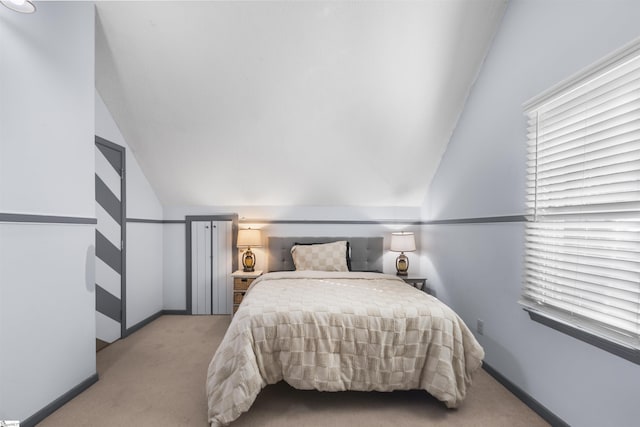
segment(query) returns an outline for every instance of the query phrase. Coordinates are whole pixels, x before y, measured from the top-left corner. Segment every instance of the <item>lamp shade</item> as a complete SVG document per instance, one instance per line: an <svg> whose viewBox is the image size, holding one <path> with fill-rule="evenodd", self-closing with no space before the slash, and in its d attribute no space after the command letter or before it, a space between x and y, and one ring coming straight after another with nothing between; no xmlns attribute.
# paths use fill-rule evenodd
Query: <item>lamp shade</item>
<svg viewBox="0 0 640 427"><path fill-rule="evenodd" d="M413 232L394 232L391 236L390 250L396 252L410 252L416 250L415 240Z"/></svg>
<svg viewBox="0 0 640 427"><path fill-rule="evenodd" d="M262 246L262 240L261 231L258 229L239 229L238 232L237 247L258 247Z"/></svg>

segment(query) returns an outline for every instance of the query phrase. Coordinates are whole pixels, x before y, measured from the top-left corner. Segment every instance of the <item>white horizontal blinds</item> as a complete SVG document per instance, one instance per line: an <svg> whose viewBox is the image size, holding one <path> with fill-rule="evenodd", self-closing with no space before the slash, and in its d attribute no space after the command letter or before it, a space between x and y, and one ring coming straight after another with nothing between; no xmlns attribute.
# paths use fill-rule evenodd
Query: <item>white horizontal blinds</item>
<svg viewBox="0 0 640 427"><path fill-rule="evenodd" d="M525 276L522 303L530 308L634 348L640 348L640 55L628 56L610 64L599 72L577 82L528 110L527 210Z"/></svg>

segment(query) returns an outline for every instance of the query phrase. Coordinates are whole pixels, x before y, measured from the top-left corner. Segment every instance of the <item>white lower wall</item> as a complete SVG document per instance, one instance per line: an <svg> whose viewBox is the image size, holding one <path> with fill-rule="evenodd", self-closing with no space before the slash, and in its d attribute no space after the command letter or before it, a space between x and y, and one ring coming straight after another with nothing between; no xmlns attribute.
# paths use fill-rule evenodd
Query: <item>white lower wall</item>
<svg viewBox="0 0 640 427"><path fill-rule="evenodd" d="M126 280L127 297L126 302L126 325L128 329L163 309L163 224L157 223L131 223L127 223Z"/></svg>
<svg viewBox="0 0 640 427"><path fill-rule="evenodd" d="M185 224L175 223L165 223L163 226L164 237L163 254L163 299L164 309L171 310L182 310L186 309L186 245Z"/></svg>
<svg viewBox="0 0 640 427"><path fill-rule="evenodd" d="M94 227L90 225L68 225L0 223L0 420L24 420L91 376L96 373L95 348Z"/></svg>

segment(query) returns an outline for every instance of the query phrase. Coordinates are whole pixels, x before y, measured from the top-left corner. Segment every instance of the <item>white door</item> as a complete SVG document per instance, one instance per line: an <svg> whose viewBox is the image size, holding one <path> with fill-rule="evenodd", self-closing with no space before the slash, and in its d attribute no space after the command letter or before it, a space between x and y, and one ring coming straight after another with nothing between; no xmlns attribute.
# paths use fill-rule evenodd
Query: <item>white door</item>
<svg viewBox="0 0 640 427"><path fill-rule="evenodd" d="M232 308L232 285L231 270L232 266L231 251L231 221L193 221L191 231L192 260L191 264L192 278L192 314L231 314Z"/></svg>
<svg viewBox="0 0 640 427"><path fill-rule="evenodd" d="M95 135L95 183L96 215L97 221L95 233L95 242L96 252L95 261L96 325L96 337L100 348L115 341L125 335L124 303L125 295L123 291L124 285L125 258L124 253L124 234L123 229L125 225L124 211L123 207L125 182L124 175L124 148L99 137Z"/></svg>
<svg viewBox="0 0 640 427"><path fill-rule="evenodd" d="M217 241L216 256L214 257L213 270L213 299L212 314L232 314L232 301L233 297L232 292L233 284L233 280L231 276L232 270L232 225L231 221L220 221L212 223L217 231Z"/></svg>
<svg viewBox="0 0 640 427"><path fill-rule="evenodd" d="M192 234L192 314L211 314L211 290L212 268L212 223L209 221L193 221L191 230Z"/></svg>

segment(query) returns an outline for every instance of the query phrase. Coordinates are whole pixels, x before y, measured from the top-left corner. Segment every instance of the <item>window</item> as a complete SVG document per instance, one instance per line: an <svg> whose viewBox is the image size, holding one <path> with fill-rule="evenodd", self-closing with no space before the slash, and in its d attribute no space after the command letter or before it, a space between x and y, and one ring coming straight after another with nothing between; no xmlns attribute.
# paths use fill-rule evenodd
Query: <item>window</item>
<svg viewBox="0 0 640 427"><path fill-rule="evenodd" d="M640 364L640 42L635 42L569 80L528 102L525 106L528 123L527 201L526 248L524 282L521 303L534 319L566 331L572 330L580 337Z"/></svg>

